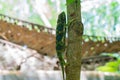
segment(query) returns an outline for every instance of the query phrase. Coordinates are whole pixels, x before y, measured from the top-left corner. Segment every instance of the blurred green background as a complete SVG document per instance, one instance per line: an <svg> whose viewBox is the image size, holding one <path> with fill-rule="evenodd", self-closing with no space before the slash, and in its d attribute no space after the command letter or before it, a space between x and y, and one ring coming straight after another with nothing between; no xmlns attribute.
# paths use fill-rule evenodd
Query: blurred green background
<svg viewBox="0 0 120 80"><path fill-rule="evenodd" d="M106 36L120 36L119 31L120 33L120 15L119 17L120 11L120 0L83 0L81 1L82 11L82 20L84 24L84 34L89 35ZM47 26L48 27L50 27L55 28L56 26L57 15L62 11L66 11L66 4L65 0L0 0L0 14L8 15L9 16L20 19L31 22Z"/></svg>

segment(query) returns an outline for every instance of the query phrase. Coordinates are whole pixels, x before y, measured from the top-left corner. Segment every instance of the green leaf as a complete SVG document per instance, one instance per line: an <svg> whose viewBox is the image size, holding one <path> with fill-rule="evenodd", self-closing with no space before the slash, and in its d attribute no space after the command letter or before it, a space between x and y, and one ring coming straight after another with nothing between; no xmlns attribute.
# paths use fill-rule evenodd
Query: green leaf
<svg viewBox="0 0 120 80"><path fill-rule="evenodd" d="M68 4L71 3L72 3L76 0L68 0Z"/></svg>
<svg viewBox="0 0 120 80"><path fill-rule="evenodd" d="M106 66L101 66L96 69L96 70L104 72L117 72L117 69L112 67Z"/></svg>
<svg viewBox="0 0 120 80"><path fill-rule="evenodd" d="M69 5L75 1L76 0L68 0L66 4Z"/></svg>
<svg viewBox="0 0 120 80"><path fill-rule="evenodd" d="M114 68L118 68L119 64L119 62L117 61L114 61L106 63L105 67L106 66L113 67Z"/></svg>

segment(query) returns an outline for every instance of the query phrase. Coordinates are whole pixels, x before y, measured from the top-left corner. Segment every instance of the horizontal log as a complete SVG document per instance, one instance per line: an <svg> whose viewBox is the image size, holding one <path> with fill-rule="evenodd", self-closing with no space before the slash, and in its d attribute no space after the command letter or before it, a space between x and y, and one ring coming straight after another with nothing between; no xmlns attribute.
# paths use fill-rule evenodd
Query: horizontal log
<svg viewBox="0 0 120 80"><path fill-rule="evenodd" d="M33 29L31 30L25 26L18 25L11 23L1 20L0 21L0 37L2 37L4 39L12 42L23 46L23 45L27 45L30 48L36 50L41 54L52 56L56 56L56 52L55 48L56 44L55 35L50 33L49 34L49 30L52 30L50 29L49 29L43 26L39 27L42 29L42 28L44 29L39 31L41 32L37 32L37 30ZM83 35L82 48L82 56L85 57L99 55L99 54L104 52L108 53L119 52L120 50L120 41L119 37L103 37L93 36L89 36ZM29 23L27 24L35 25L37 24ZM47 31L47 32L44 31L48 30ZM26 21L25 23L27 23ZM100 39L102 40L99 40Z"/></svg>

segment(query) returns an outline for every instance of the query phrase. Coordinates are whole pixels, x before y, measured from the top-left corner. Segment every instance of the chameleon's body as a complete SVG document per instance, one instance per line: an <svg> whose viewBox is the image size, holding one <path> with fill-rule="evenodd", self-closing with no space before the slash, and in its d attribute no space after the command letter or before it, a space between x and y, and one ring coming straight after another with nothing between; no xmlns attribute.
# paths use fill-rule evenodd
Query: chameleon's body
<svg viewBox="0 0 120 80"><path fill-rule="evenodd" d="M60 62L61 68L62 68L63 80L65 80L65 70L64 72L65 62L63 56L65 52L65 48L66 44L65 46L66 42L65 44L66 34L66 17L65 12L62 12L58 17L57 25L56 32L56 50L58 58Z"/></svg>

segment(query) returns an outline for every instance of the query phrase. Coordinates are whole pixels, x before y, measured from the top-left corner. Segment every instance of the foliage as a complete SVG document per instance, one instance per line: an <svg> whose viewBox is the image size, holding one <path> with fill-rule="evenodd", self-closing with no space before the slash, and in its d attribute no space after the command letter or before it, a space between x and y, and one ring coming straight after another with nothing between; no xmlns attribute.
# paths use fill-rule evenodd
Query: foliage
<svg viewBox="0 0 120 80"><path fill-rule="evenodd" d="M96 70L104 72L115 72L119 73L120 71L120 55L116 53L117 54L112 54L114 53L110 54L111 53L108 54L107 55L106 53L102 55L106 55L117 58L117 60L115 61L108 62L103 66L97 67Z"/></svg>
<svg viewBox="0 0 120 80"><path fill-rule="evenodd" d="M28 21L39 24L44 25L48 26L46 27L51 27L51 26L55 27L56 23L56 19L57 15L61 10L62 8L62 10L66 8L62 6L65 5L65 0L59 0L61 1L53 0L42 0L44 1L38 0L33 0L35 1L31 0L7 0L7 3L6 0L0 0L0 14L9 15L9 16L17 18Z"/></svg>
<svg viewBox="0 0 120 80"><path fill-rule="evenodd" d="M120 1L118 0L81 0L82 11L82 18L84 25L84 34L90 35L107 36L120 36L119 31L120 33L120 27L119 29L120 24L119 22L120 18L119 13L120 15ZM39 24L48 26L49 27L53 26L55 29L56 25L57 18L56 18L61 11L65 11L65 0L33 0L7 0L7 3L6 0L0 0L0 13L8 15L14 17L22 19ZM70 4L74 1L72 0L68 0L71 1L67 4Z"/></svg>
<svg viewBox="0 0 120 80"><path fill-rule="evenodd" d="M119 17L120 12L119 11L120 9L119 4L120 6L120 1L116 0L112 1L112 0L109 2L108 0L108 2L101 0L102 1L98 3L100 4L96 3L95 6L93 3L94 8L93 6L90 10L89 8L89 11L84 11L83 9L83 15L82 13L83 19L83 20L85 28L84 34L93 35L106 36L110 35L108 36L115 36L113 35L119 36L119 33L120 29L118 27L120 24L119 25L120 15ZM92 4L92 2L90 3L89 1L89 4Z"/></svg>

